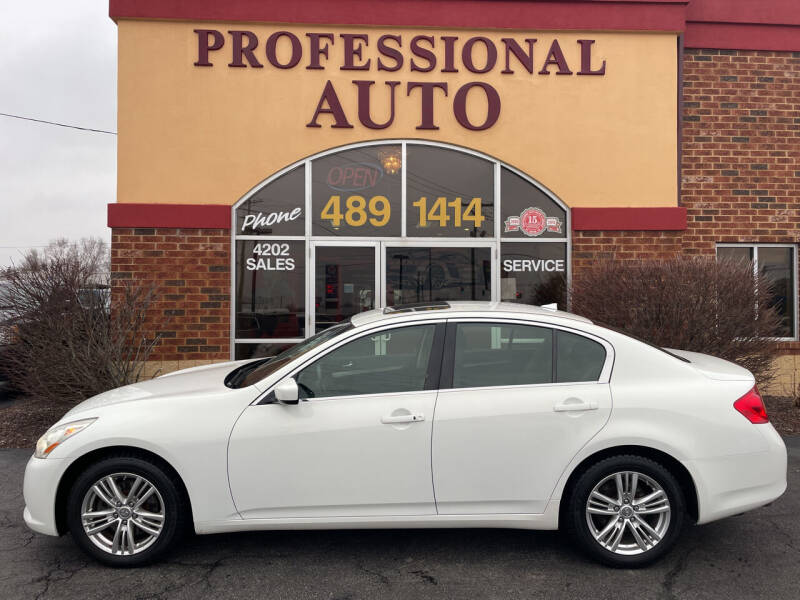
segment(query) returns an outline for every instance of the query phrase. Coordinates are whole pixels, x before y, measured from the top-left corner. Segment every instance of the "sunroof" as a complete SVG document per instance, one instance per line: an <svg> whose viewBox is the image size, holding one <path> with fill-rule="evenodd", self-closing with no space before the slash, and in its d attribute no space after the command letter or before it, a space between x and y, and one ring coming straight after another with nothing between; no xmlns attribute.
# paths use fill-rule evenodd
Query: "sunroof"
<svg viewBox="0 0 800 600"><path fill-rule="evenodd" d="M420 312L434 310L438 310L450 308L450 303L443 301L439 302L426 302L402 304L384 308L384 314L404 313L413 312Z"/></svg>

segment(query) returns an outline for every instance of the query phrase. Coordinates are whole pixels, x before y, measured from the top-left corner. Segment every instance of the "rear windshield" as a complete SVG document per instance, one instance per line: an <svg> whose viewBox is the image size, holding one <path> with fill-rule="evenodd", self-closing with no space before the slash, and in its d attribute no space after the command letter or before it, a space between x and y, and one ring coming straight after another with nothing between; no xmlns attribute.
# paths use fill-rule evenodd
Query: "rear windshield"
<svg viewBox="0 0 800 600"><path fill-rule="evenodd" d="M349 322L331 327L299 343L270 359L264 359L255 361L242 365L230 373L225 380L225 385L231 388L237 389L250 386L272 374L296 358L312 350L318 346L353 328L352 324Z"/></svg>

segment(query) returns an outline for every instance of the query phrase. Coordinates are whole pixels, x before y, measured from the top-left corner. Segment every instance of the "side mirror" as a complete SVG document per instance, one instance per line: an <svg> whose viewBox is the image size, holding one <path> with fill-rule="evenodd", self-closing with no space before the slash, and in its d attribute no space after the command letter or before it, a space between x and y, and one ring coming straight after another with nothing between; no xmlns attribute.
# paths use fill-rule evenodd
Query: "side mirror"
<svg viewBox="0 0 800 600"><path fill-rule="evenodd" d="M291 405L298 404L299 400L299 390L298 385L294 378L289 377L278 383L273 390L277 401L282 404Z"/></svg>

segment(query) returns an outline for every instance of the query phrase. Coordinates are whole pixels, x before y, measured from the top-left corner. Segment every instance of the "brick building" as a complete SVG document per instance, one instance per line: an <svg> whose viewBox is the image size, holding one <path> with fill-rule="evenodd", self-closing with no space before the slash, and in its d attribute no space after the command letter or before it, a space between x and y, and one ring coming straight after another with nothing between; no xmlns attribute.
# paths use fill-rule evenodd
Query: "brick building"
<svg viewBox="0 0 800 600"><path fill-rule="evenodd" d="M168 317L156 356L164 368L273 353L361 310L419 300L470 299L565 303L562 281L595 260L663 257L684 254L749 256L776 282L785 316L785 383L792 380L798 344L797 256L800 180L800 8L794 0L614 0L545 2L524 0L254 1L110 0L110 13L119 28L118 197L109 207L114 281L153 281L163 288L152 322Z"/></svg>

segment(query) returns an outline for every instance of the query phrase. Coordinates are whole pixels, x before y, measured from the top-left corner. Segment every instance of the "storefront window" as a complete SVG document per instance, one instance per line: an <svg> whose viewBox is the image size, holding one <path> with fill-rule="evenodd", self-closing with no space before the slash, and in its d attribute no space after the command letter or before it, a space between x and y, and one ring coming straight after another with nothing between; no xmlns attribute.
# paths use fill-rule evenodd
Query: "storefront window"
<svg viewBox="0 0 800 600"><path fill-rule="evenodd" d="M491 300L491 248L485 247L472 248L462 247L386 247L386 259L387 305L446 300Z"/></svg>
<svg viewBox="0 0 800 600"><path fill-rule="evenodd" d="M305 166L299 166L274 180L257 191L236 209L236 235L282 236L305 235Z"/></svg>
<svg viewBox="0 0 800 600"><path fill-rule="evenodd" d="M795 269L793 258L793 249L788 247L758 247L758 270L772 282L774 294L773 299L773 305L782 316L784 329L786 337L794 337L795 287L794 277Z"/></svg>
<svg viewBox="0 0 800 600"><path fill-rule="evenodd" d="M783 318L783 336L789 338L796 337L796 308L797 304L795 275L797 267L795 257L795 250L794 246L768 245L763 246L755 245L727 245L717 247L717 256L721 259L741 261L752 261L756 269L772 283L774 294L772 304Z"/></svg>
<svg viewBox="0 0 800 600"><path fill-rule="evenodd" d="M501 300L529 304L540 305L556 303L560 309L566 310L567 270L567 250L566 243L549 242L540 244L529 242L502 242L501 247L500 271L501 275Z"/></svg>
<svg viewBox="0 0 800 600"><path fill-rule="evenodd" d="M753 259L754 248L749 246L729 246L725 247L719 247L717 250L717 254L718 258L740 262L751 262Z"/></svg>
<svg viewBox="0 0 800 600"><path fill-rule="evenodd" d="M235 358L272 356L284 348L367 310L408 303L455 300L505 301L566 306L568 267L568 210L534 182L493 159L465 149L417 140L366 143L326 152L302 160L264 183L234 206L234 261L232 290L233 352Z"/></svg>
<svg viewBox="0 0 800 600"><path fill-rule="evenodd" d="M504 167L501 171L502 219L502 236L512 238L566 238L566 211L553 201L547 194L524 178Z"/></svg>
<svg viewBox="0 0 800 600"><path fill-rule="evenodd" d="M244 339L267 338L301 338L305 336L305 311L306 307L305 282L305 243L301 241L248 240L236 242L237 265L236 274L235 307L236 337Z"/></svg>
<svg viewBox="0 0 800 600"><path fill-rule="evenodd" d="M401 235L402 179L401 145L368 146L340 152L315 159L312 164L312 234L316 236L397 236Z"/></svg>
<svg viewBox="0 0 800 600"><path fill-rule="evenodd" d="M437 147L409 144L407 148L407 234L411 237L471 237L475 238L494 237L494 166L491 162L463 152Z"/></svg>

